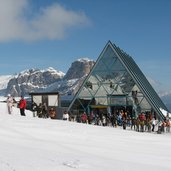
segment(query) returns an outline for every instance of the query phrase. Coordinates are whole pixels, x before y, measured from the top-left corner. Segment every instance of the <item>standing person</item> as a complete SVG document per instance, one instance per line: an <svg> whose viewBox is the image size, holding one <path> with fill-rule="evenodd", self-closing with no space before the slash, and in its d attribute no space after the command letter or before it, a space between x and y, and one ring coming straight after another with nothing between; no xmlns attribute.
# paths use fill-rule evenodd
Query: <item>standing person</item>
<svg viewBox="0 0 171 171"><path fill-rule="evenodd" d="M38 107L36 103L34 101L32 104L33 116L34 117L36 117L37 113L37 107Z"/></svg>
<svg viewBox="0 0 171 171"><path fill-rule="evenodd" d="M51 119L56 119L56 112L54 108L52 106L49 111L49 115Z"/></svg>
<svg viewBox="0 0 171 171"><path fill-rule="evenodd" d="M156 118L153 117L152 122L152 132L154 132L156 123Z"/></svg>
<svg viewBox="0 0 171 171"><path fill-rule="evenodd" d="M19 102L19 104L20 112L21 116L25 116L25 115L26 101L22 95L21 98Z"/></svg>
<svg viewBox="0 0 171 171"><path fill-rule="evenodd" d="M102 124L103 126L107 126L107 123L106 118L103 114L102 119Z"/></svg>
<svg viewBox="0 0 171 171"><path fill-rule="evenodd" d="M9 93L7 97L7 102L8 114L11 114L12 112L13 102L13 98Z"/></svg>
<svg viewBox="0 0 171 171"><path fill-rule="evenodd" d="M81 122L83 123L87 123L87 116L85 112L84 112L81 117Z"/></svg>
<svg viewBox="0 0 171 171"><path fill-rule="evenodd" d="M68 122L69 118L69 114L66 112L68 111L64 111L63 116L63 120L67 120Z"/></svg>
<svg viewBox="0 0 171 171"><path fill-rule="evenodd" d="M170 122L169 113L167 113L166 118L166 132L170 132L170 126L171 126Z"/></svg>
<svg viewBox="0 0 171 171"><path fill-rule="evenodd" d="M48 111L46 103L43 103L42 108L42 118L48 118Z"/></svg>
<svg viewBox="0 0 171 171"><path fill-rule="evenodd" d="M126 129L127 121L127 112L123 112L122 117L122 123L123 129Z"/></svg>

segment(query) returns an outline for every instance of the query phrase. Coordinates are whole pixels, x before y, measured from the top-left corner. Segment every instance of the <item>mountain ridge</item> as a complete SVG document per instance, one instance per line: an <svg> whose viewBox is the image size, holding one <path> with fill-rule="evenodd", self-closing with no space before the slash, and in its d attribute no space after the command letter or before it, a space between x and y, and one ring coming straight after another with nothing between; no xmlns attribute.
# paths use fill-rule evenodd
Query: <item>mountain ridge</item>
<svg viewBox="0 0 171 171"><path fill-rule="evenodd" d="M2 76L0 78L2 78L0 81L0 94L1 96L5 96L8 94L15 96L27 95L31 92L48 91L57 91L61 93L62 94L66 94L69 92L73 92L74 94L77 89L76 83L78 85L79 85L83 78L89 73L95 62L95 61L91 60L87 58L80 58L72 63L66 74L51 67L49 67L45 69L34 69L36 68L29 69L22 71L19 73L14 75Z"/></svg>

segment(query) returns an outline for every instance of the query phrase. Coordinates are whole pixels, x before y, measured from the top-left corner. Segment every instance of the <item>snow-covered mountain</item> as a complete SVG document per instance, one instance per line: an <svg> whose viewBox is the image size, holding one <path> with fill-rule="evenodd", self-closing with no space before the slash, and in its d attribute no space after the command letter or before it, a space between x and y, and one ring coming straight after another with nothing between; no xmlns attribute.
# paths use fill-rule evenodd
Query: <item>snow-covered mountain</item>
<svg viewBox="0 0 171 171"><path fill-rule="evenodd" d="M72 63L71 66L67 72L64 78L65 79L69 80L72 79L78 79L83 77L88 74L93 66L94 66L95 63L96 62L87 58L81 58L77 60Z"/></svg>
<svg viewBox="0 0 171 171"><path fill-rule="evenodd" d="M0 90L8 88L7 87L7 85L9 81L13 76L11 75L1 75L0 78Z"/></svg>
<svg viewBox="0 0 171 171"><path fill-rule="evenodd" d="M84 77L89 73L95 62L94 61L87 58L83 58L77 60L72 63L70 68L69 69L66 74L60 71L55 70L54 68L50 67L49 68L44 70L36 69L30 69L23 71L16 75L12 76L1 76L0 79L3 81L0 81L1 86L0 84L1 95L4 95L11 94L14 96L27 95L31 92L45 91L48 92L53 91L57 91L61 93L62 94L75 93L76 92Z"/></svg>
<svg viewBox="0 0 171 171"><path fill-rule="evenodd" d="M165 91L167 92L160 94L159 92L159 95L169 110L171 111L171 91Z"/></svg>
<svg viewBox="0 0 171 171"><path fill-rule="evenodd" d="M65 74L63 72L59 71L56 70L50 67L49 68L44 70L36 69L31 69L23 71L16 75L14 77L9 80L6 90L4 93L5 94L11 94L14 96L27 95L29 92L41 90L45 89L50 85L60 80L64 77Z"/></svg>
<svg viewBox="0 0 171 171"><path fill-rule="evenodd" d="M148 77L147 78L148 80L158 94L159 96L165 104L170 111L171 111L171 89L169 90L167 90L165 89L163 84Z"/></svg>
<svg viewBox="0 0 171 171"><path fill-rule="evenodd" d="M4 95L4 94L6 91L9 80L13 78L13 76L11 75L0 75L0 94L1 96Z"/></svg>

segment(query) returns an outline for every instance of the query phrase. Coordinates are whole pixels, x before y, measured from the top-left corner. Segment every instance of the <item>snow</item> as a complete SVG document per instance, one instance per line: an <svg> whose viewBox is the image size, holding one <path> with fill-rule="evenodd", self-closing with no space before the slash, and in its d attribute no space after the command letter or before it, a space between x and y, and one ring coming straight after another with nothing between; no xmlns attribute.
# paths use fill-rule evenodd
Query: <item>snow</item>
<svg viewBox="0 0 171 171"><path fill-rule="evenodd" d="M30 73L34 74L33 73L35 74L40 72L44 73L45 72L50 72L55 75L59 75L60 78L64 77L65 73L61 72L63 71L58 71L56 70L52 67L48 67L48 68L40 70L41 69L34 69L34 68L21 71L21 72L14 77L18 78L16 77L22 77L30 75Z"/></svg>
<svg viewBox="0 0 171 171"><path fill-rule="evenodd" d="M124 130L121 128L104 127L71 122L59 120L44 119L35 117L33 117L31 111L26 111L26 116L20 116L19 109L14 107L11 115L7 114L7 108L6 103L1 102L0 105L0 171L71 171L75 170L80 171L109 171L113 170L120 171L142 171L146 170L155 171L171 171L171 134L169 133L160 134L154 133L142 133L129 130Z"/></svg>
<svg viewBox="0 0 171 171"><path fill-rule="evenodd" d="M86 58L83 57L78 59L77 60L77 61L85 63L83 62L86 62L95 61L91 59L84 57Z"/></svg>
<svg viewBox="0 0 171 171"><path fill-rule="evenodd" d="M160 110L165 117L168 116L170 119L171 117L171 113L170 113L167 111L161 108L160 109Z"/></svg>
<svg viewBox="0 0 171 171"><path fill-rule="evenodd" d="M7 88L7 85L10 79L14 77L11 75L0 75L0 90L3 89Z"/></svg>
<svg viewBox="0 0 171 171"><path fill-rule="evenodd" d="M50 72L55 75L57 74L58 75L62 78L63 76L64 78L65 73L61 72L63 71L58 71L53 68L53 67L49 67L46 69L40 71L42 72L46 72L46 71Z"/></svg>

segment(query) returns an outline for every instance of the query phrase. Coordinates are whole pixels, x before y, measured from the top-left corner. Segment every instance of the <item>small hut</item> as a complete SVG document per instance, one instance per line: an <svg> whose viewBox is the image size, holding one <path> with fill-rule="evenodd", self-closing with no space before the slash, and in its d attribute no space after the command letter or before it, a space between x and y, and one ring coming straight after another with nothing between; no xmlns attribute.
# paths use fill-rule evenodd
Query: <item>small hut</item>
<svg viewBox="0 0 171 171"><path fill-rule="evenodd" d="M62 113L60 102L60 97L58 92L32 92L34 93L29 93L29 94L31 97L32 109L35 116L37 115L39 117L45 118L50 117L52 119L62 119L63 114ZM54 110L53 113L52 115L52 110Z"/></svg>

